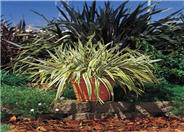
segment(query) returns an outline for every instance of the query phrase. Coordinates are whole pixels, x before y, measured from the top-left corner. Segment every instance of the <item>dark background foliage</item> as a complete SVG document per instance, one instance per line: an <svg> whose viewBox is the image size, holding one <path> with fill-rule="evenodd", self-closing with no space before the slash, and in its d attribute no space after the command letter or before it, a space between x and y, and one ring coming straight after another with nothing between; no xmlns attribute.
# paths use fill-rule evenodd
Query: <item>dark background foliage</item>
<svg viewBox="0 0 184 132"><path fill-rule="evenodd" d="M1 35L1 67L4 68L8 66L10 63L12 66L12 62L13 62L15 57L21 52L21 48L25 45L29 44L33 41L32 40L34 37L33 33L26 33L26 24L24 20L20 20L19 24L15 26L13 26L11 22L8 20L2 19L1 22L1 31L0 29Z"/></svg>

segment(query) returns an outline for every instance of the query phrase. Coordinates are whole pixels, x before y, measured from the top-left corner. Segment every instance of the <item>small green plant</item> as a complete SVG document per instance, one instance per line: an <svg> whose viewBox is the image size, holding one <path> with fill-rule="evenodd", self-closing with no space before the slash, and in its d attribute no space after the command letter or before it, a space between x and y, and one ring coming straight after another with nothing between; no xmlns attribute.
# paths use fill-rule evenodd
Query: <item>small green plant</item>
<svg viewBox="0 0 184 132"><path fill-rule="evenodd" d="M7 124L3 124L2 122L1 127L1 132L8 132L6 131L11 130L10 126Z"/></svg>
<svg viewBox="0 0 184 132"><path fill-rule="evenodd" d="M171 100L174 102L174 106L171 110L171 112L172 112L177 115L181 115L184 116L184 102L183 104L184 100L184 85L179 85L169 84L171 85L167 85L167 89L169 89L173 94L173 96L171 96Z"/></svg>
<svg viewBox="0 0 184 132"><path fill-rule="evenodd" d="M11 110L12 110L13 113L19 114L24 116L33 115L33 116L38 115L44 113L49 113L51 112L49 108L49 107L53 100L55 95L56 90L50 90L46 92L39 90L41 89L36 88L32 89L25 86L12 86L4 84L3 83L1 87L1 91L2 95L1 96L2 106L5 106Z"/></svg>
<svg viewBox="0 0 184 132"><path fill-rule="evenodd" d="M67 87L67 89L63 91L63 95L62 96L67 99L76 99L76 96L73 89L71 85L68 84Z"/></svg>
<svg viewBox="0 0 184 132"><path fill-rule="evenodd" d="M0 74L1 84L5 84L13 86L24 85L30 81L30 78L26 76L19 76L16 74L9 73L8 71L2 71L4 70L0 71Z"/></svg>
<svg viewBox="0 0 184 132"><path fill-rule="evenodd" d="M184 116L184 105L183 100L175 100L174 103L175 108L174 106L171 110L171 112L177 115Z"/></svg>
<svg viewBox="0 0 184 132"><path fill-rule="evenodd" d="M4 108L1 112L1 117L3 122L10 118L11 114L15 113L16 114L26 116L36 116L40 114L43 114L52 112L54 112L50 110L50 105L52 102L54 98L56 93L56 89L50 90L46 92L38 88L31 88L26 86L26 79L29 77L23 76L18 76L15 74L11 74L4 71L1 71L1 80L2 78L1 85L1 103L2 107L6 107L6 108L10 109L11 113L7 113L7 112ZM67 85L68 89L65 90L61 99L75 99L75 95L73 90L70 85Z"/></svg>
<svg viewBox="0 0 184 132"><path fill-rule="evenodd" d="M51 86L56 83L57 89L56 100L61 96L63 92L66 87L66 83L71 83L74 81L79 83L81 78L83 78L87 87L88 93L89 98L91 98L92 89L91 88L90 79L94 78L95 82L96 90L94 91L97 98L100 103L103 103L99 96L99 83L102 82L109 91L113 99L114 95L112 86L109 80L113 80L118 82L124 90L126 92L127 87L131 91L133 91L139 94L143 92L142 88L145 83L153 83L158 81L153 75L152 71L153 66L150 64L159 60L150 60L148 56L143 55L136 51L133 51L128 48L120 52L117 47L108 50L107 48L111 43L104 45L100 40L97 44L93 44L92 40L95 34L94 34L88 38L88 42L84 44L79 40L74 45L74 47L66 46L68 47L61 47L55 50L55 55L48 51L50 55L51 59L44 60L40 60L35 58L31 58L31 63L29 60L25 60L22 62L29 65L28 69L24 72L27 74L31 74L38 83L47 83ZM33 64L32 60L36 60Z"/></svg>

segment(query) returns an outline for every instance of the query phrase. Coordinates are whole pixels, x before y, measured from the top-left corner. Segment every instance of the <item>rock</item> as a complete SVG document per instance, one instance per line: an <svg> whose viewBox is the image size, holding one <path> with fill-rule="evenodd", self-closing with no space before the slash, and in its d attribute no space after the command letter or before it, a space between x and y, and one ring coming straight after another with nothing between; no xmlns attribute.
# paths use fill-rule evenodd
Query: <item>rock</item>
<svg viewBox="0 0 184 132"><path fill-rule="evenodd" d="M172 103L167 101L160 101L158 102L141 102L140 104L136 105L137 111L138 109L141 113L141 111L147 114L149 113L150 114L161 113L165 114L163 113L169 112L169 110L172 105Z"/></svg>
<svg viewBox="0 0 184 132"><path fill-rule="evenodd" d="M130 119L134 118L138 116L142 116L142 114L135 112L118 112L120 113L115 113L115 117L121 119Z"/></svg>
<svg viewBox="0 0 184 132"><path fill-rule="evenodd" d="M82 102L74 100L65 100L60 103L57 103L54 108L55 109L57 109L57 113L63 115L63 119L64 118L75 119L85 119L104 118L108 118L114 116L121 119L130 118L137 117L135 116L139 116L156 115L154 116L161 115L166 115L169 111L169 110L172 105L173 104L167 101L157 102L142 102L138 104L122 102L116 102L110 101L103 103L105 104L101 104L94 102ZM62 116L60 116L61 117L62 119Z"/></svg>
<svg viewBox="0 0 184 132"><path fill-rule="evenodd" d="M89 119L90 120L94 118L94 114L92 113L75 113L77 114L73 114L67 117L67 119L80 120L88 120Z"/></svg>
<svg viewBox="0 0 184 132"><path fill-rule="evenodd" d="M91 110L91 104L87 102L82 102L71 100L65 100L60 103L57 103L54 107L54 111L55 109L59 109L58 113L69 114L79 113L90 112Z"/></svg>
<svg viewBox="0 0 184 132"><path fill-rule="evenodd" d="M130 109L131 106L132 105L125 102L118 102L108 101L101 105L102 104L91 103L92 111L92 113L109 113L111 112L116 113L126 111Z"/></svg>
<svg viewBox="0 0 184 132"><path fill-rule="evenodd" d="M100 119L109 118L114 116L114 114L112 113L75 113L77 114L73 114L67 117L68 119L72 119L75 120L73 119L78 120L85 120Z"/></svg>

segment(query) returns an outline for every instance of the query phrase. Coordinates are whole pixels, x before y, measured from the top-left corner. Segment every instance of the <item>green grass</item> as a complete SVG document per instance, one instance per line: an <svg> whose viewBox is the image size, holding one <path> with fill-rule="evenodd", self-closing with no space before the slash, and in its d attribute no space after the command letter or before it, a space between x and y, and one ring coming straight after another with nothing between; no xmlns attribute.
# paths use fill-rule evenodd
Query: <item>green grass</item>
<svg viewBox="0 0 184 132"><path fill-rule="evenodd" d="M55 90L51 90L47 92L42 91L38 88L34 88L34 89L26 87L27 86L12 86L4 84L2 84L1 89L2 94L1 97L2 101L2 105L7 107L12 110L12 112L22 115L26 116L27 115L36 115L44 113L48 113L52 112L49 110L50 105L55 97Z"/></svg>
<svg viewBox="0 0 184 132"><path fill-rule="evenodd" d="M171 85L167 87L173 94L173 96L171 98L172 101L173 99L175 107L174 106L171 110L174 114L179 115L183 115L184 117L184 84L183 86L179 85L177 85L171 84Z"/></svg>
<svg viewBox="0 0 184 132"><path fill-rule="evenodd" d="M10 74L6 71L0 71L0 76L1 82L2 84L6 84L12 86L17 86L24 85L30 81L31 79L29 77L25 76L19 76L15 74Z"/></svg>
<svg viewBox="0 0 184 132"><path fill-rule="evenodd" d="M7 72L2 71L1 74L1 100L2 106L6 106L6 108L10 109L14 113L25 116L36 116L43 113L48 113L52 112L50 109L50 105L55 97L56 91L57 90L50 90L46 92L44 91L42 91L38 88L30 88L25 85L28 81L29 82L28 78L24 76L20 76L9 74L5 73ZM2 111L2 116L4 120L10 116L5 112L7 111Z"/></svg>
<svg viewBox="0 0 184 132"><path fill-rule="evenodd" d="M44 91L38 88L33 88L26 86L26 82L27 84L29 81L27 77L18 76L10 74L8 74L3 71L2 73L1 71L1 100L2 106L4 106L12 111L12 112L18 114L16 115L30 116L35 117L38 115L45 113L50 113L55 112L50 109L51 107L51 105L55 97L57 89L47 90L49 91ZM69 88L64 92L64 98L75 99L75 95L73 89L68 85ZM1 114L2 116L3 121L8 120L9 116L10 116L7 112L3 110Z"/></svg>
<svg viewBox="0 0 184 132"><path fill-rule="evenodd" d="M1 127L1 132L8 132L6 131L11 130L9 125L7 124L3 124L2 122Z"/></svg>

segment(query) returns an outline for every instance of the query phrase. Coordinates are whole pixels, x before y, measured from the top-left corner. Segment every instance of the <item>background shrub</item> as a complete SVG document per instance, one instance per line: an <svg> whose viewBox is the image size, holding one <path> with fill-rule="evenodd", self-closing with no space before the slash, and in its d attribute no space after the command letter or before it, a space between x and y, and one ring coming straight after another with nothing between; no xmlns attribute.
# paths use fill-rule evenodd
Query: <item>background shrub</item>
<svg viewBox="0 0 184 132"><path fill-rule="evenodd" d="M155 58L159 58L163 60L158 63L154 64L156 71L155 76L156 74L157 78L164 78L171 83L180 84L184 84L184 44L183 42L183 47L181 46L180 45L180 49L177 50L172 52L169 54L165 55L159 51L152 57Z"/></svg>
<svg viewBox="0 0 184 132"><path fill-rule="evenodd" d="M40 29L46 32L38 35L32 42L32 44L23 47L22 50L23 50L17 58L17 60L23 59L29 56L40 58L48 58L46 50L53 51L57 47L61 45L61 41L65 45L73 45L79 38L83 41L87 41L86 37L96 33L93 41L97 41L102 40L106 44L109 42L113 42L113 44L109 46L109 48L120 44L120 49L130 46L133 50L139 48L147 52L155 47L157 49L166 49L169 47L175 47L175 44L179 42L181 37L184 32L180 29L180 25L175 22L180 18L176 17L181 11L181 9L157 21L149 23L150 16L161 13L167 9L160 9L156 7L158 3L154 4L149 7L145 6L147 2L141 2L134 10L126 6L128 1L123 2L115 9L111 8L110 2L105 2L105 8L96 8L96 0L90 5L84 4L81 12L75 9L69 5L65 2L61 1L63 8L57 7L57 8L60 13L61 17L52 20L48 20L44 15L34 11L33 12L43 17L47 21L48 25ZM149 8L153 9L151 13L146 12ZM21 63L17 62L16 66L19 64L21 68Z"/></svg>
<svg viewBox="0 0 184 132"><path fill-rule="evenodd" d="M1 26L0 33L1 31L1 64L1 68L7 68L9 65L11 68L12 64L12 63L17 55L21 52L21 47L22 47L30 43L31 43L32 39L34 38L34 34L31 32L27 33L26 30L26 24L24 20L20 20L19 24L18 24L15 26L13 26L11 22L7 20L3 19L2 19L0 24Z"/></svg>
<svg viewBox="0 0 184 132"><path fill-rule="evenodd" d="M126 6L129 1L122 2L117 8L113 9L110 4L110 2L105 2L105 8L96 8L96 0L91 5L87 5L87 3L85 3L81 12L62 1L61 0L62 8L58 7L57 8L61 15L61 17L54 19L47 24L50 29L51 27L58 31L57 33L61 36L68 36L66 37L73 41L77 41L77 37L84 41L86 40L86 36L91 36L95 31L96 35L94 41L102 40L106 44L110 42L114 42L112 46L117 44L121 44L121 49L129 45L133 49L141 48L144 49L155 47L159 49L159 48L166 49L170 46L172 46L179 40L175 39L181 37L178 37L183 35L183 31L180 30L180 25L176 24L176 22L179 18L175 16L180 13L181 9L159 20L149 23L150 19L153 15L160 13L168 9L162 9L156 8L159 2L152 5L148 7L146 6L147 2L141 2L134 10L131 8ZM67 32L62 33L65 26L66 30L67 28ZM147 12L151 8L151 13Z"/></svg>

